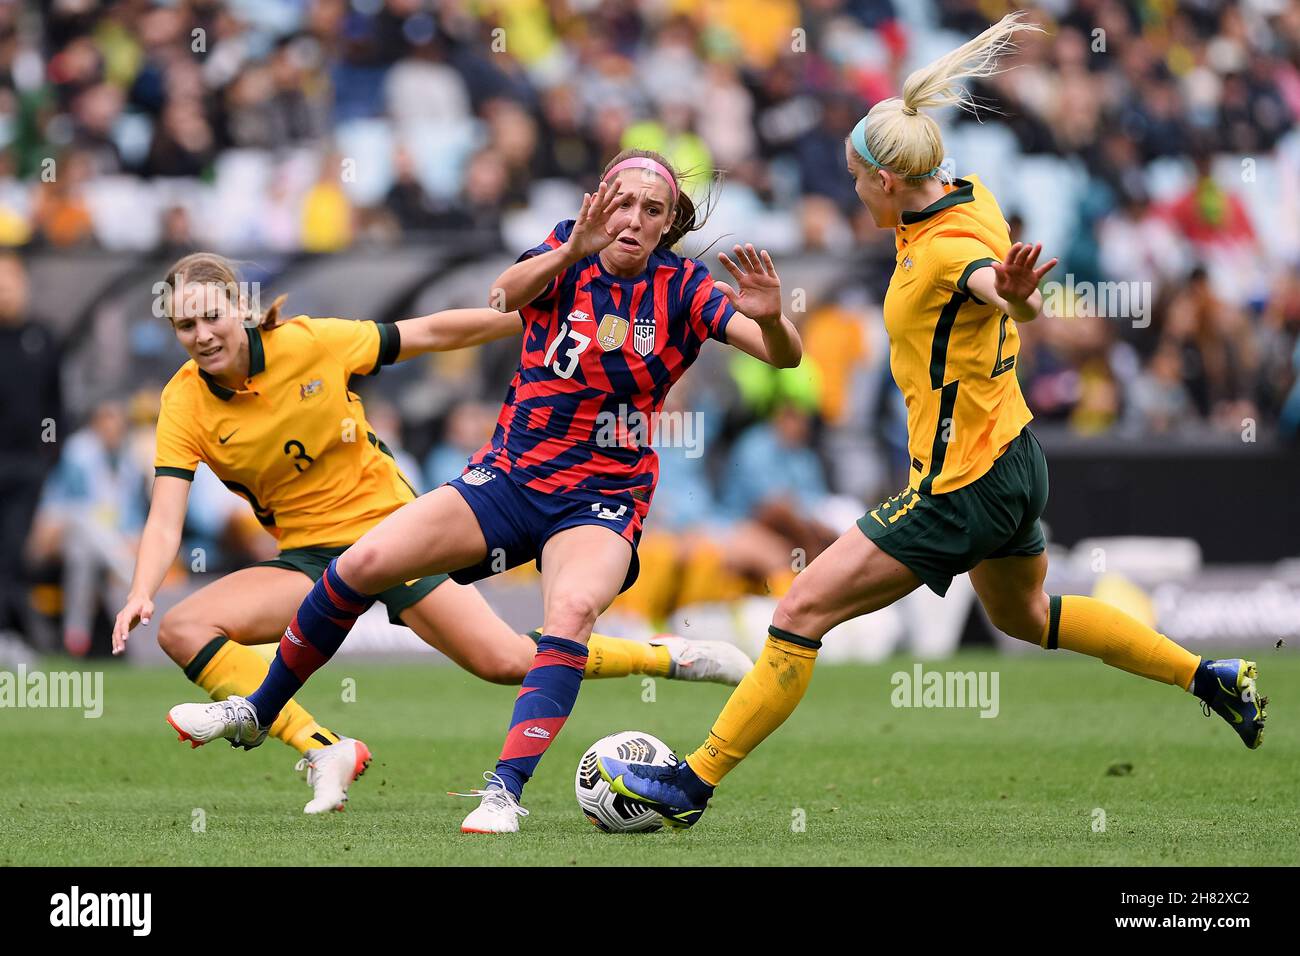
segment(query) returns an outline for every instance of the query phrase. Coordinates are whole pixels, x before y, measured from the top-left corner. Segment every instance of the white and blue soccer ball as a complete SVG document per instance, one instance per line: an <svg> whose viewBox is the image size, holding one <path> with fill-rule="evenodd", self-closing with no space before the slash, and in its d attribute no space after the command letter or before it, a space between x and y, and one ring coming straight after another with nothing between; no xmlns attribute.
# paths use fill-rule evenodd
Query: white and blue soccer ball
<svg viewBox="0 0 1300 956"><path fill-rule="evenodd" d="M623 731L604 737L593 744L582 757L577 769L575 787L579 807L590 822L604 832L621 833L646 832L661 829L661 816L645 805L613 792L600 775L597 763L597 756L608 756L626 762L668 766L675 765L679 760L668 745L652 735L639 731Z"/></svg>

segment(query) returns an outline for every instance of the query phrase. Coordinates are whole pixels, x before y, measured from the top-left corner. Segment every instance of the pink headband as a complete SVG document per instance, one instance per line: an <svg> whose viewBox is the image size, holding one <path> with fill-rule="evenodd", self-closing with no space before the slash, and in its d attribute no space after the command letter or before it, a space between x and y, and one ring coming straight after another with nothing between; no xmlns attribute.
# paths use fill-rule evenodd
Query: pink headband
<svg viewBox="0 0 1300 956"><path fill-rule="evenodd" d="M671 190L675 202L678 195L678 187L672 175L664 165L652 159L644 157L633 157L616 164L606 175L603 181L609 182L616 174L625 169L632 168L637 168L651 171L657 174L667 182Z"/></svg>

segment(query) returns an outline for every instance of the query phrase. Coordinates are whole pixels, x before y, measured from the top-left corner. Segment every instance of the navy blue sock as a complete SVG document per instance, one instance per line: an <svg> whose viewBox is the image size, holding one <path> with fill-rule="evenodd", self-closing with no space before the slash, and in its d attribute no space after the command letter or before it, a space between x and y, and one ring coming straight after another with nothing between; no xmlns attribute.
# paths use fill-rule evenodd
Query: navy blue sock
<svg viewBox="0 0 1300 956"><path fill-rule="evenodd" d="M345 583L337 571L335 558L313 587L285 631L275 657L262 684L247 698L257 712L259 724L269 728L287 703L315 671L330 659L340 646L358 617L374 602L374 598L357 592Z"/></svg>
<svg viewBox="0 0 1300 956"><path fill-rule="evenodd" d="M533 663L525 677L514 707L509 731L495 770L510 792L519 797L525 784L535 771L542 755L560 731L573 707L580 688L587 659L587 648L583 644L553 636L541 636Z"/></svg>

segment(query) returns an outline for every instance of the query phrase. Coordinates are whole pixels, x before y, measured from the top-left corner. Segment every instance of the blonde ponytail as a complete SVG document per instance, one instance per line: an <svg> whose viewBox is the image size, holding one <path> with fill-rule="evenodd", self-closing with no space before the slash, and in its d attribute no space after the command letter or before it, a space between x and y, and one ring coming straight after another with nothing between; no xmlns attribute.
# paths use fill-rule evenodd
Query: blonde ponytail
<svg viewBox="0 0 1300 956"><path fill-rule="evenodd" d="M978 36L933 62L912 72L904 83L901 95L878 102L859 123L850 138L863 161L911 179L923 179L938 173L944 151L939 125L924 111L951 105L974 112L975 108L961 80L986 77L1003 72L997 61L1015 48L1014 35L1022 31L1044 32L1040 26L1023 21L1023 10L1006 16Z"/></svg>

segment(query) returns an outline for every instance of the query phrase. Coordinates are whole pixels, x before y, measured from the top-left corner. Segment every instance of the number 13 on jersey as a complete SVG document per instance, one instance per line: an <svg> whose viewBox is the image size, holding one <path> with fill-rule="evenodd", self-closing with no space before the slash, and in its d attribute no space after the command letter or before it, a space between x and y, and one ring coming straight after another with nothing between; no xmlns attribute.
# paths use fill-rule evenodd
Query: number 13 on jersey
<svg viewBox="0 0 1300 956"><path fill-rule="evenodd" d="M592 337L580 333L571 327L571 323L592 322L591 317L583 312L575 310L560 325L557 335L548 348L543 360L543 364L549 366L559 377L567 379L572 377L582 354L591 342ZM572 343L558 359L557 356L564 343L571 339Z"/></svg>

